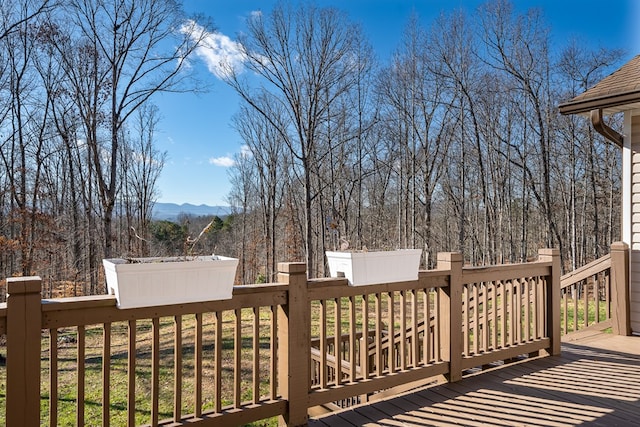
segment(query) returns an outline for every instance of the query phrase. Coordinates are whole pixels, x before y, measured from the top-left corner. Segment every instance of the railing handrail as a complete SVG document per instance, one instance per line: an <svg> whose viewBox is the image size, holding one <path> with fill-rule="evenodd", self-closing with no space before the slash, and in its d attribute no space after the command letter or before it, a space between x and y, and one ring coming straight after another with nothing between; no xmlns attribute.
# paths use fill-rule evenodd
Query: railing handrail
<svg viewBox="0 0 640 427"><path fill-rule="evenodd" d="M560 283L560 289L562 290L575 284L587 278L611 268L611 255L610 253L593 261L573 271L561 276Z"/></svg>
<svg viewBox="0 0 640 427"><path fill-rule="evenodd" d="M286 304L288 286L283 284L276 283L272 284L261 284L253 286L234 286L234 297L229 300L224 300L197 302L175 305L134 308L123 310L116 308L116 296L109 295L42 299L43 329L60 328L74 326L85 326L103 323L105 318L112 322L147 319L155 317L177 316L190 314L247 308L269 305L281 305Z"/></svg>
<svg viewBox="0 0 640 427"><path fill-rule="evenodd" d="M364 289L369 293L386 293L396 291L419 289L427 287L436 288L447 287L449 284L449 270L420 270L418 273L418 280L403 282L398 282L368 285L364 288L359 286L348 286L348 281L344 278L326 278L308 279L308 294L310 300L317 299L325 299L341 297L348 297L362 295Z"/></svg>
<svg viewBox="0 0 640 427"><path fill-rule="evenodd" d="M462 269L463 275L463 284L477 283L479 282L501 280L508 280L525 277L545 276L549 274L552 265L551 261L533 261L531 262L516 264L502 264L489 266L465 267Z"/></svg>

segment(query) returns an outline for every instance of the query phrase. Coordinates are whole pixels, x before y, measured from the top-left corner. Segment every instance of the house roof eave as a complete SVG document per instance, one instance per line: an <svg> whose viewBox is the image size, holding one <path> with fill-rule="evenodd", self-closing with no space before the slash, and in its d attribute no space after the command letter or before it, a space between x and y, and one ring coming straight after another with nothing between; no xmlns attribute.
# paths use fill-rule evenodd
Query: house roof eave
<svg viewBox="0 0 640 427"><path fill-rule="evenodd" d="M559 112L564 115L575 114L589 114L591 110L602 109L605 114L609 114L632 109L639 108L640 104L640 90L635 91L613 94L583 100L571 101L559 105Z"/></svg>

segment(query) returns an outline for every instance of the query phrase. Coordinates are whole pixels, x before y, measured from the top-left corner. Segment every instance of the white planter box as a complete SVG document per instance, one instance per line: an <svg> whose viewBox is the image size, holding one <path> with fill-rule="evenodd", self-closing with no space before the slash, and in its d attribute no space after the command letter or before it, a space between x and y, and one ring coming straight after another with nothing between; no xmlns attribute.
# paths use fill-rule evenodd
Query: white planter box
<svg viewBox="0 0 640 427"><path fill-rule="evenodd" d="M108 289L110 294L115 294L118 308L129 308L164 305L214 300L228 299L232 298L234 280L239 259L220 256L200 256L187 260L182 260L178 258L141 258L132 263L123 259L104 259L103 262Z"/></svg>
<svg viewBox="0 0 640 427"><path fill-rule="evenodd" d="M371 252L326 252L331 277L347 277L350 285L355 286L386 283L417 280L422 249L407 249L403 250Z"/></svg>

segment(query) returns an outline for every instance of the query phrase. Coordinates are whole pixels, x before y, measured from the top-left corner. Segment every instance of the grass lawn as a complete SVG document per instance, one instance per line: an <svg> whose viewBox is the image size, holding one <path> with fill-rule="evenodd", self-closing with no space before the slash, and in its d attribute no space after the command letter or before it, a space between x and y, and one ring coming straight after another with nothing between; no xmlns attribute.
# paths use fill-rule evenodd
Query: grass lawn
<svg viewBox="0 0 640 427"><path fill-rule="evenodd" d="M583 298L576 301L571 298L567 298L566 311L566 329L565 326L565 305L563 301L560 308L561 312L560 316L561 322L561 330L564 335L565 330L569 333L575 331L576 321L579 330L585 327L585 306ZM596 311L596 305L594 300L590 298L587 305L587 315L588 325L592 325L596 323L596 312L598 312L598 317L599 321L607 320L607 312L604 301L600 301ZM577 311L575 304L577 301Z"/></svg>

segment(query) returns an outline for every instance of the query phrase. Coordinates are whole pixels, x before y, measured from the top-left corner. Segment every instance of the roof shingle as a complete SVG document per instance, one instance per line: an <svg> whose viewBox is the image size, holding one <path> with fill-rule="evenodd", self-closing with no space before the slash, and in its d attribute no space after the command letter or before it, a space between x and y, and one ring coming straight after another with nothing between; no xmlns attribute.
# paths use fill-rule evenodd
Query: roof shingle
<svg viewBox="0 0 640 427"><path fill-rule="evenodd" d="M608 76L591 88L567 102L560 105L559 108L561 114L574 114L585 113L595 109L602 109L605 114L609 114L622 111L629 109L639 108L640 98L640 55L637 55L619 69Z"/></svg>

